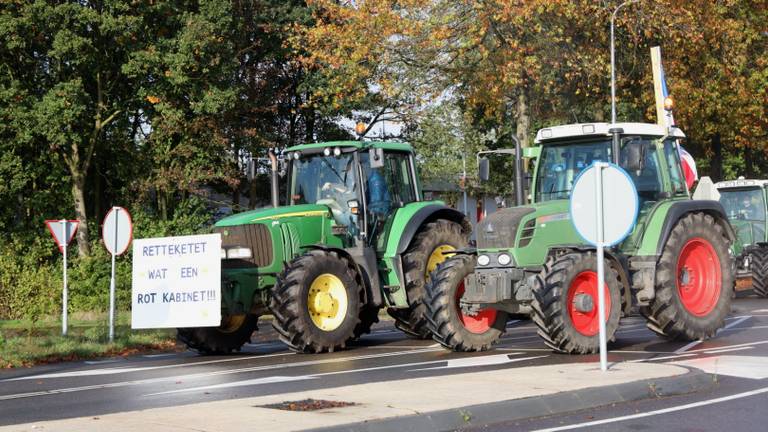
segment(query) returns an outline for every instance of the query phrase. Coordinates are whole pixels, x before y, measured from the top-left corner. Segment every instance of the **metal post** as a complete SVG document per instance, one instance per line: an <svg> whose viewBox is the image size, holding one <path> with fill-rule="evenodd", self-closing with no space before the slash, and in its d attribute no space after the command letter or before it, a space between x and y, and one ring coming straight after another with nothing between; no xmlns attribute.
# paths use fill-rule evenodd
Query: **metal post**
<svg viewBox="0 0 768 432"><path fill-rule="evenodd" d="M524 196L523 173L522 150L520 141L517 136L513 134L512 137L515 143L515 205L520 206L524 205Z"/></svg>
<svg viewBox="0 0 768 432"><path fill-rule="evenodd" d="M603 220L604 214L602 190L603 174L603 169L609 165L602 162L595 163L596 171L596 192L597 228L596 232L597 242L597 266L598 280L597 284L598 300L599 336L600 362L602 371L607 371L607 357L605 317L604 268L604 243Z"/></svg>
<svg viewBox="0 0 768 432"><path fill-rule="evenodd" d="M68 326L68 293L67 270L67 241L69 240L68 229L68 224L66 220L61 220L63 237L62 241L63 261L63 283L62 306L62 336L67 336Z"/></svg>
<svg viewBox="0 0 768 432"><path fill-rule="evenodd" d="M468 210L467 196L466 183L467 176L466 169L466 159L465 154L466 153L462 152L463 174L463 203L464 211L465 215L469 215Z"/></svg>
<svg viewBox="0 0 768 432"><path fill-rule="evenodd" d="M614 11L611 16L610 25L610 43L611 75L611 121L613 125L617 122L616 116L615 89L615 53L614 30L614 22L618 11L625 5L639 1L640 0L629 0L619 5Z"/></svg>
<svg viewBox="0 0 768 432"><path fill-rule="evenodd" d="M118 238L118 223L119 219L118 216L119 208L113 207L115 214L115 221L114 242L112 246L112 266L111 270L110 293L109 329L109 341L110 343L114 342L115 301L115 261L116 255L115 255Z"/></svg>

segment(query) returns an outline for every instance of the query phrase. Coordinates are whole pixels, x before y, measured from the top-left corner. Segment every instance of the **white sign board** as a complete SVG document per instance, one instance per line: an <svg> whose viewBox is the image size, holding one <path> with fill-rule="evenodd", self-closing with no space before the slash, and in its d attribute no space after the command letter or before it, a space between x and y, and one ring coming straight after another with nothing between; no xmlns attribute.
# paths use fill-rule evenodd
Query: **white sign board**
<svg viewBox="0 0 768 432"><path fill-rule="evenodd" d="M630 233L634 226L637 216L639 205L637 192L633 182L627 173L615 164L607 164L602 168L602 198L603 216L602 220L603 236L602 242L604 246L608 247L619 243ZM582 172L575 180L571 195L570 206L571 219L579 235L587 242L596 246L598 242L597 185L597 178L598 168L593 164Z"/></svg>
<svg viewBox="0 0 768 432"><path fill-rule="evenodd" d="M130 215L128 211L121 207L112 207L105 217L103 224L102 235L105 246L110 253L114 255L121 255L126 251L132 239L132 223Z"/></svg>
<svg viewBox="0 0 768 432"><path fill-rule="evenodd" d="M220 317L221 300L221 234L204 235L142 239L135 240L133 245L132 312L132 328L170 328L220 326Z"/></svg>

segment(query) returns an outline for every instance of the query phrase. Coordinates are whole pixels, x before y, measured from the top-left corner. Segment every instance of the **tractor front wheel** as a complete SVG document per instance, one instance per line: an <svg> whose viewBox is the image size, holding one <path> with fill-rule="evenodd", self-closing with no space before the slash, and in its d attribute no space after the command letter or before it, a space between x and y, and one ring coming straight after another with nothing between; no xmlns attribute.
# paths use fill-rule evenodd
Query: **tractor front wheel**
<svg viewBox="0 0 768 432"><path fill-rule="evenodd" d="M759 296L764 298L768 298L768 248L764 247L758 247L750 251L751 261L751 268L753 288L753 292Z"/></svg>
<svg viewBox="0 0 768 432"><path fill-rule="evenodd" d="M177 339L192 349L202 354L225 354L235 350L239 350L243 344L249 342L253 332L257 329L257 316L252 314L239 314L235 315L227 315L223 316L219 327L177 328Z"/></svg>
<svg viewBox="0 0 768 432"><path fill-rule="evenodd" d="M279 276L273 289L270 308L274 316L273 325L281 340L293 350L299 352L331 352L345 348L347 341L355 337L355 331L360 321L359 315L364 295L362 280L351 261L333 251L313 250L292 261Z"/></svg>
<svg viewBox="0 0 768 432"><path fill-rule="evenodd" d="M408 303L408 307L403 309L389 308L388 313L394 318L396 327L412 338L421 339L428 339L431 335L427 325L427 309L425 304L426 294L426 283L437 266L450 256L450 251L466 247L468 239L460 224L442 219L426 224L416 236L403 256L403 267Z"/></svg>
<svg viewBox="0 0 768 432"><path fill-rule="evenodd" d="M734 282L728 249L728 243L723 229L711 216L704 213L690 213L679 220L671 232L658 263L656 274L656 290L655 297L650 306L640 310L648 319L648 327L655 332L669 338L679 340L698 340L713 336L723 326L730 307Z"/></svg>
<svg viewBox="0 0 768 432"><path fill-rule="evenodd" d="M550 258L539 275L535 279L533 289L532 318L538 329L538 333L544 340L545 344L554 350L562 353L581 354L596 353L599 349L599 319L597 281L598 281L596 255L592 252L581 253L576 252L563 255L558 258ZM621 315L622 287L617 273L606 260L604 266L604 295L605 301L606 335L608 341L613 340Z"/></svg>
<svg viewBox="0 0 768 432"><path fill-rule="evenodd" d="M445 347L454 351L466 352L488 350L491 345L499 340L505 329L508 313L490 308L483 309L474 314L465 314L460 307L460 301L464 293L464 278L474 272L476 258L468 255L458 255L450 258L442 264L432 274L431 282L427 286L427 295L426 304L428 312L428 326L432 333L435 340Z"/></svg>

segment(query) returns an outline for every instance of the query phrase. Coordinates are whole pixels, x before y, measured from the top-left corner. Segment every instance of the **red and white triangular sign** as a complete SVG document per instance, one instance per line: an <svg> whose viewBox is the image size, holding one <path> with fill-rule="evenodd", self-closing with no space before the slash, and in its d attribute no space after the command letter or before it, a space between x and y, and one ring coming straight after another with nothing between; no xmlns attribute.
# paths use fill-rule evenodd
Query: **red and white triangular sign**
<svg viewBox="0 0 768 432"><path fill-rule="evenodd" d="M69 245L76 232L80 222L79 220L67 220L66 223L62 223L62 220L46 220L45 222L57 245L62 253L64 245Z"/></svg>

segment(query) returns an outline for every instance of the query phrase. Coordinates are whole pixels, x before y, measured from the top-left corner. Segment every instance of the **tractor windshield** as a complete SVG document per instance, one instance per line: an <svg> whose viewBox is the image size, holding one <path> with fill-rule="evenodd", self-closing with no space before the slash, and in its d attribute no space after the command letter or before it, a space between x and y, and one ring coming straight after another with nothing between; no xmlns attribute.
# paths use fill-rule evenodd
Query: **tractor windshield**
<svg viewBox="0 0 768 432"><path fill-rule="evenodd" d="M536 192L536 201L539 202L569 198L573 184L580 172L596 161L611 161L611 139L601 139L603 140L567 142L543 146L537 175ZM662 158L666 152L661 154L656 150L656 141L652 137L634 136L622 136L620 160L635 184L642 205L657 201L665 190L663 172ZM671 192L686 191L681 183L679 169L667 170L670 174ZM631 153L643 159L637 169L629 170L626 165ZM664 142L664 148L674 153L673 141ZM679 159L670 158L670 167L679 166Z"/></svg>
<svg viewBox="0 0 768 432"><path fill-rule="evenodd" d="M729 219L734 220L743 220L764 222L766 219L766 207L762 188L758 188L736 189L720 190L720 202L723 206Z"/></svg>
<svg viewBox="0 0 768 432"><path fill-rule="evenodd" d="M723 206L730 221L736 232L739 242L743 245L748 245L757 243L765 240L766 205L764 196L763 189L758 187L752 188L744 188L720 190L720 202Z"/></svg>
<svg viewBox="0 0 768 432"><path fill-rule="evenodd" d="M310 155L293 161L291 176L291 204L320 204L328 206L339 223L349 225L352 217L347 201L357 199L357 181L353 153L344 153L338 156Z"/></svg>

